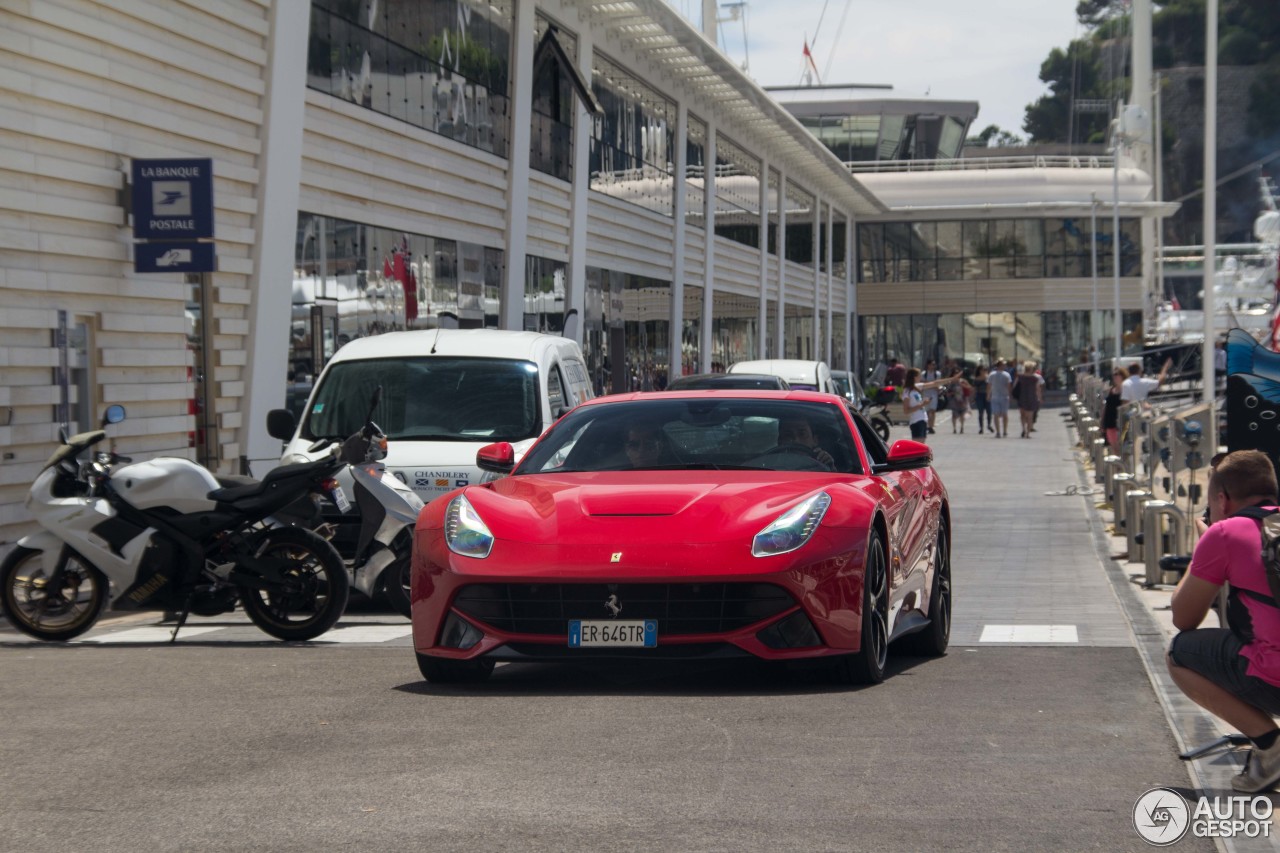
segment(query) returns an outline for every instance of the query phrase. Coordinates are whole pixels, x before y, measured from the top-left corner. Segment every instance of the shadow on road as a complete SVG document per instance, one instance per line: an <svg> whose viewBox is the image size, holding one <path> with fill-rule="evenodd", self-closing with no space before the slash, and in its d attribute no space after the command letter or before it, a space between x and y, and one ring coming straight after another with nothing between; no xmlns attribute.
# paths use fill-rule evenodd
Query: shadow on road
<svg viewBox="0 0 1280 853"><path fill-rule="evenodd" d="M859 692L875 685L851 685L837 683L828 661L807 661L785 664L751 659L707 662L665 661L599 661L576 663L517 663L498 666L487 681L475 684L441 685L422 680L396 685L393 690L427 696L485 698L580 695L601 696L630 695L709 696L809 695ZM909 677L917 668L926 667L938 659L890 655L885 678Z"/></svg>

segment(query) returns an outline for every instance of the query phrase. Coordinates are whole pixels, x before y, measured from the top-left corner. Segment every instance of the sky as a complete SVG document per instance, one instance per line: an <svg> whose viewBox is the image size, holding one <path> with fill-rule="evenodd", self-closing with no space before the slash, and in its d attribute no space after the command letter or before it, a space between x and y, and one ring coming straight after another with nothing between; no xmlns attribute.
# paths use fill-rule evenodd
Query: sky
<svg viewBox="0 0 1280 853"><path fill-rule="evenodd" d="M721 22L720 47L738 65L749 59L748 74L762 86L799 84L802 67L802 46L807 33L823 84L890 84L894 88L885 95L907 98L926 97L944 100L976 100L981 105L971 133L993 124L1021 136L1025 107L1048 91L1039 78L1040 65L1054 47L1065 49L1071 40L1083 34L1075 19L1076 0L827 0L823 15L824 0L746 0L745 29L742 20ZM697 26L701 19L701 0L667 0ZM720 18L729 17L729 10L722 8ZM839 23L848 8L842 30Z"/></svg>

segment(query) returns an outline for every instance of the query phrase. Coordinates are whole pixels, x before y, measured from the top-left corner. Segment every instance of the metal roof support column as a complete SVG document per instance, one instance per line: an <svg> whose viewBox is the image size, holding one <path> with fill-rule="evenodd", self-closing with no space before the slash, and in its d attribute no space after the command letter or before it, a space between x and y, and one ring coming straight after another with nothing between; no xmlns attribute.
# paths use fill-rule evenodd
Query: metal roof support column
<svg viewBox="0 0 1280 853"><path fill-rule="evenodd" d="M785 288L787 271L786 262L787 192L786 193L787 177L785 172L780 168L778 186L778 217L779 221L777 242L778 256L777 315L775 326L775 358L782 359L787 357L785 345Z"/></svg>
<svg viewBox="0 0 1280 853"><path fill-rule="evenodd" d="M858 336L859 324L858 320L856 279L858 266L858 247L856 239L856 218L851 212L846 219L846 262L844 280L847 310L846 315L848 345L847 349L845 369L850 370L861 383L863 377Z"/></svg>
<svg viewBox="0 0 1280 853"><path fill-rule="evenodd" d="M703 299L700 335L700 372L711 372L713 337L715 258L716 190L717 130L714 119L708 119L707 124L707 137L704 161L704 223L705 233Z"/></svg>
<svg viewBox="0 0 1280 853"><path fill-rule="evenodd" d="M669 307L668 380L674 379L683 374L683 318L685 266L687 186L687 156L688 112L687 103L682 101L677 104L677 114L674 141L675 147L673 193L673 257Z"/></svg>
<svg viewBox="0 0 1280 853"><path fill-rule="evenodd" d="M285 0L270 6L270 31L262 148L260 155L257 218L257 241L252 252L255 272L250 284L248 359L254 369L242 371L246 381L241 440L252 473L259 478L279 463L281 443L266 433L266 412L284 406L289 358L289 334L280 334L281 328L288 329L291 315L290 289L279 284L293 279L302 165L302 149L306 85L306 40L297 38L297 32L308 32L311 9L306 0ZM205 317L205 322L213 328L213 318Z"/></svg>
<svg viewBox="0 0 1280 853"><path fill-rule="evenodd" d="M515 9L513 64L512 118L508 163L505 274L502 293L499 325L503 330L523 330L527 239L528 234L533 60L535 45L535 0L518 0Z"/></svg>
<svg viewBox="0 0 1280 853"><path fill-rule="evenodd" d="M824 276L826 289L826 320L825 329L826 347L824 360L830 365L832 361L833 351L833 285L833 243L834 231L833 227L834 209L828 205L826 218L824 224L826 231L826 247L825 260L826 272Z"/></svg>
<svg viewBox="0 0 1280 853"><path fill-rule="evenodd" d="M581 347L585 336L585 287L586 253L588 238L588 213L590 193L590 172L589 149L592 117L580 99L575 97L573 149L573 180L571 192L569 279L566 310L576 310L578 321L572 331L576 341ZM578 36L578 69L586 80L592 79L593 35L590 27L581 27Z"/></svg>
<svg viewBox="0 0 1280 853"><path fill-rule="evenodd" d="M820 349L822 344L820 303L822 290L821 236L823 224L822 219L822 203L816 190L813 195L811 234L811 261L813 268L813 295L812 310L813 322L808 359L821 360Z"/></svg>
<svg viewBox="0 0 1280 853"><path fill-rule="evenodd" d="M760 164L759 200L760 215L759 220L760 236L759 287L756 347L755 358L760 359L767 359L767 322L769 261L768 240L769 208L768 184L769 166L767 155L761 155Z"/></svg>

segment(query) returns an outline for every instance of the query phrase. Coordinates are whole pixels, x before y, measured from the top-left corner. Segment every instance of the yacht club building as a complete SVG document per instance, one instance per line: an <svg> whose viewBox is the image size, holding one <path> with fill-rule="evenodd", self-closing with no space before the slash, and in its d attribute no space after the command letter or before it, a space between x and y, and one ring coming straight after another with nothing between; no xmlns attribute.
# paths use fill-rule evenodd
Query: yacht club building
<svg viewBox="0 0 1280 853"><path fill-rule="evenodd" d="M0 9L0 550L27 527L23 496L64 429L91 429L106 404L125 404L130 419L111 430L119 452L135 456L186 454L222 471L264 471L278 459L279 443L265 434L265 412L297 400L329 356L348 339L392 330L449 326L547 330L580 340L599 392L661 387L667 377L755 357L819 358L845 368L887 356L1034 357L1053 368L1086 343L1095 292L1089 267L1091 220L1117 177L1121 205L1121 311L1141 311L1145 245L1134 217L1151 214L1146 172L1087 163L989 164L974 170L958 154L977 105L822 95L766 93L663 0L200 0L48 0ZM171 158L212 160L214 272L137 272L129 200L132 161Z"/></svg>

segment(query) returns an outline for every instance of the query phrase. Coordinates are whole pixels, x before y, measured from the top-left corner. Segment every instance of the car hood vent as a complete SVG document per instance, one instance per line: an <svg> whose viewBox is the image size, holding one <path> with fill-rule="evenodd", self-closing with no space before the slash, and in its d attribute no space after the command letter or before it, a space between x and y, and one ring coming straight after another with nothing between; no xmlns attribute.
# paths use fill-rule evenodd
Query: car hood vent
<svg viewBox="0 0 1280 853"><path fill-rule="evenodd" d="M640 486L623 490L584 490L581 496L581 504L584 514L594 517L613 516L672 516L694 503L711 491L712 487L701 485L683 488L665 485L648 488Z"/></svg>

